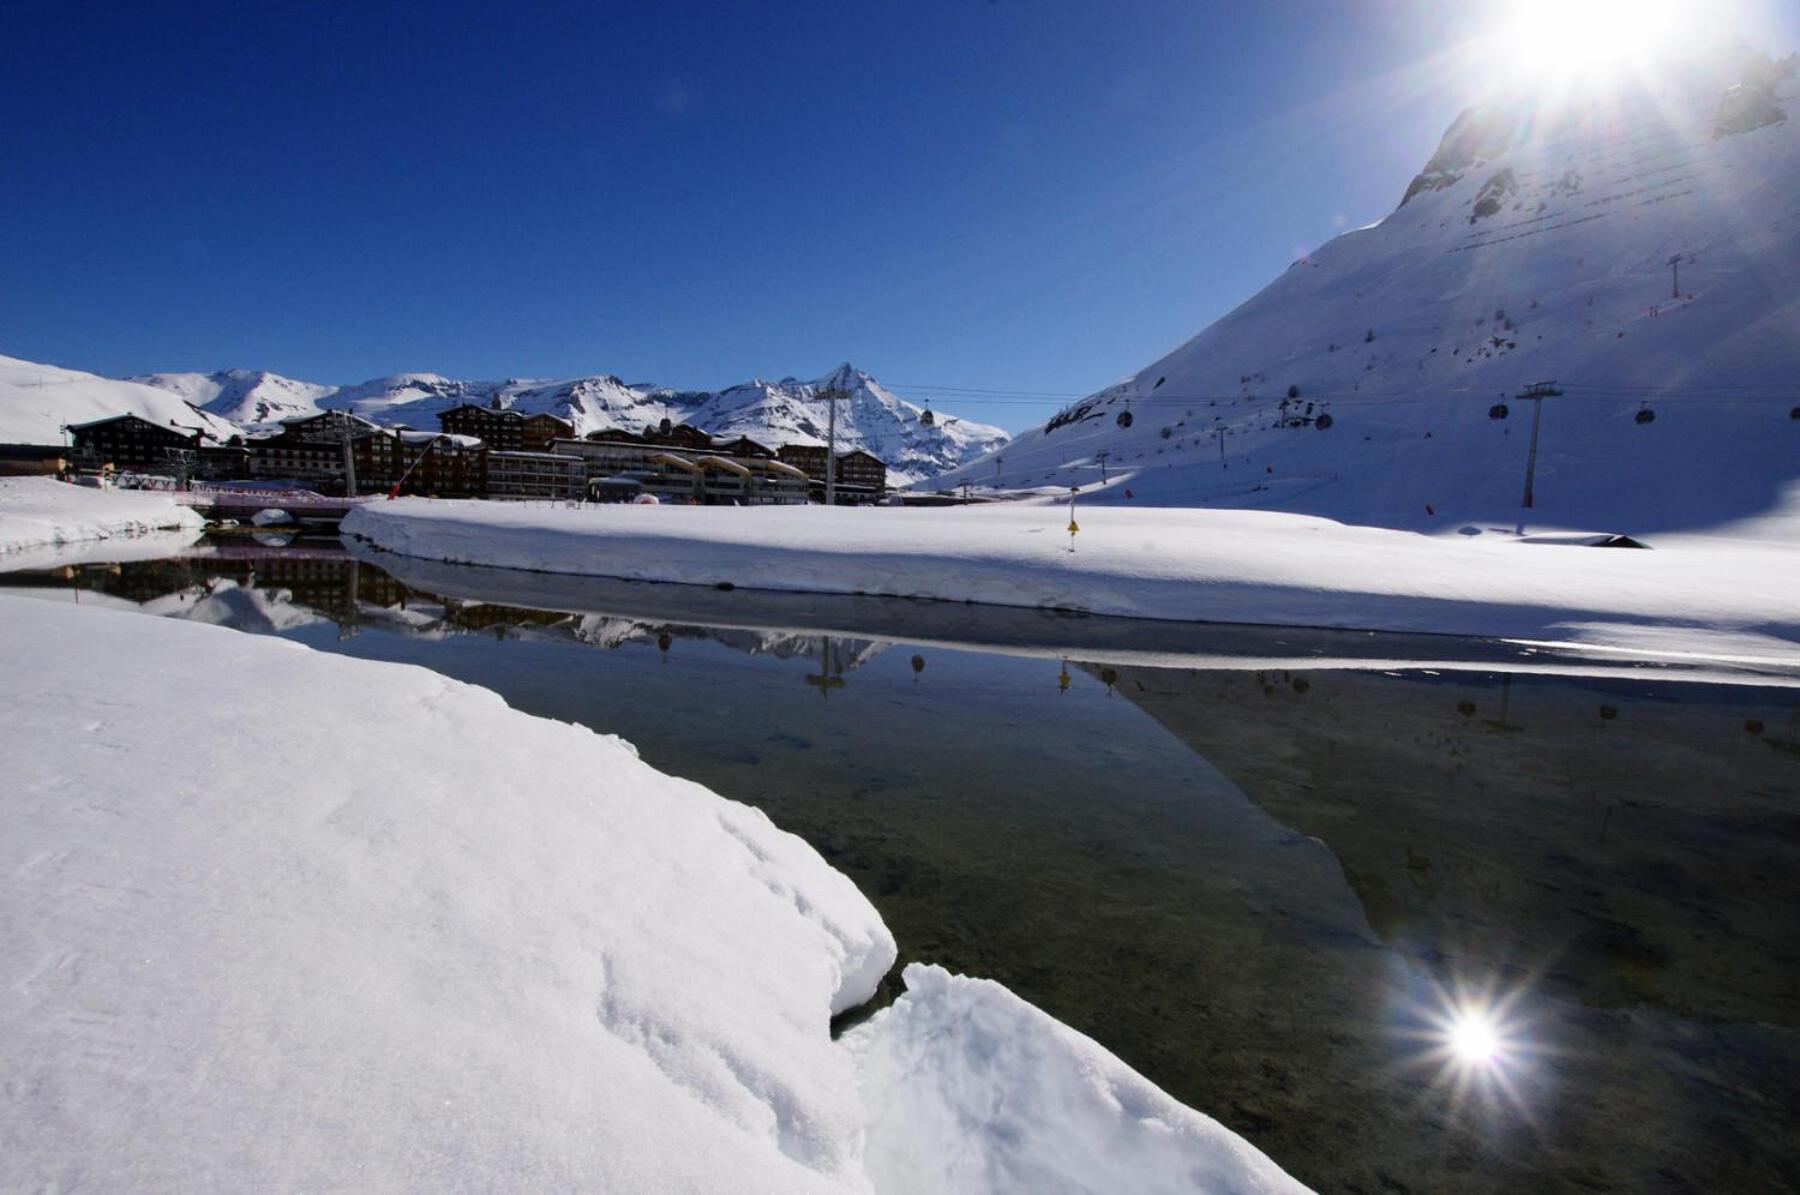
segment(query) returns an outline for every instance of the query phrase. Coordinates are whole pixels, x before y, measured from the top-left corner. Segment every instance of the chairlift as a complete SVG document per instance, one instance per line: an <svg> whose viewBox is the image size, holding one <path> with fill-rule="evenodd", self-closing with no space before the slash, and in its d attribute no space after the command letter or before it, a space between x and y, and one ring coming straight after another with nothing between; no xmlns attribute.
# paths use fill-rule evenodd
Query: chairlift
<svg viewBox="0 0 1800 1195"><path fill-rule="evenodd" d="M1122 429L1127 429L1131 427L1134 420L1130 408L1130 401L1128 397L1126 400L1126 409L1118 414L1116 421L1117 426Z"/></svg>
<svg viewBox="0 0 1800 1195"><path fill-rule="evenodd" d="M1654 422L1656 417L1654 411L1646 405L1641 405L1640 409L1634 414L1634 420L1637 424L1644 425Z"/></svg>
<svg viewBox="0 0 1800 1195"><path fill-rule="evenodd" d="M919 417L920 424L924 426L935 426L935 417L929 405L929 399L927 399L925 407Z"/></svg>
<svg viewBox="0 0 1800 1195"><path fill-rule="evenodd" d="M1488 416L1492 420L1502 420L1507 418L1509 414L1509 407L1504 403L1497 403L1489 408Z"/></svg>
<svg viewBox="0 0 1800 1195"><path fill-rule="evenodd" d="M1314 426L1319 430L1325 430L1330 428L1333 423L1333 417L1327 413L1320 413L1314 422Z"/></svg>

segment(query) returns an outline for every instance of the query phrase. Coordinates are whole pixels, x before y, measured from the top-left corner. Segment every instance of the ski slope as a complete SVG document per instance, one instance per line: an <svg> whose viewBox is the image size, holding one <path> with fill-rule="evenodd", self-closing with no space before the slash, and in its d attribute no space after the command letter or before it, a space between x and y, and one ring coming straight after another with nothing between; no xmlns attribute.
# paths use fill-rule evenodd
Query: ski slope
<svg viewBox="0 0 1800 1195"><path fill-rule="evenodd" d="M1800 122L1790 119L1799 85L1793 65L1741 56L1689 64L1611 94L1579 96L1556 108L1526 98L1464 113L1396 211L1378 224L1339 236L1191 340L1121 383L1082 400L993 453L935 480L934 486L1098 488L1097 501L1272 508L1393 527L1450 530L1467 521L1489 521L1627 531L1711 528L1800 505ZM1517 396L1544 380L1561 393L1543 401L1532 509L1521 507L1536 405Z"/></svg>

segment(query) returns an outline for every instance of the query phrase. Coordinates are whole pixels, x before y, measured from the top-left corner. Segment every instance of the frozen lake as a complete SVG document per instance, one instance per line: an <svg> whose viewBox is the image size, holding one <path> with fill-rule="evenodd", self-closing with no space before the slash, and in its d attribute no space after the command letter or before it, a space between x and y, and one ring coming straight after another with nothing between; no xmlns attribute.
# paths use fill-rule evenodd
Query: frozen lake
<svg viewBox="0 0 1800 1195"><path fill-rule="evenodd" d="M207 544L175 558L0 577L6 588L76 589L82 601L141 603L360 657L415 663L495 690L517 708L623 735L655 766L759 807L813 844L873 898L910 958L992 978L1103 1043L1173 1094L1243 1133L1297 1178L1325 1191L1762 1190L1800 1187L1800 692L1791 677L1717 678L1561 657L1534 647L1425 637L1170 626L864 599L810 599L517 574L350 554L328 539L280 549Z"/></svg>

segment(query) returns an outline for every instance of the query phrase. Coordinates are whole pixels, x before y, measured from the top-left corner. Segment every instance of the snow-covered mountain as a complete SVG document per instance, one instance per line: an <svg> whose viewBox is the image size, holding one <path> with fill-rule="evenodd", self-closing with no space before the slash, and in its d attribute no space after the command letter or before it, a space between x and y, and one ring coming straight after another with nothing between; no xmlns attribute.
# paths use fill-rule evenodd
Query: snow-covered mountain
<svg viewBox="0 0 1800 1195"><path fill-rule="evenodd" d="M1366 523L1425 528L1519 518L1535 405L1518 397L1531 382L1554 381L1561 394L1544 400L1531 522L1626 530L1708 526L1800 502L1800 119L1795 121L1796 63L1740 52L1660 70L1653 77L1551 102L1526 97L1464 112L1388 218L1335 239L1174 352L936 482L1022 487L1082 485L1097 501L1280 508Z"/></svg>
<svg viewBox="0 0 1800 1195"><path fill-rule="evenodd" d="M169 389L0 356L0 443L65 444L64 427L131 412L156 423L191 431L202 430L222 441L239 432L238 426L197 408Z"/></svg>
<svg viewBox="0 0 1800 1195"><path fill-rule="evenodd" d="M334 387L292 380L266 371L231 369L209 373L164 373L137 376L130 381L169 390L191 404L251 431L271 430L283 420L318 413L318 401L334 392Z"/></svg>
<svg viewBox="0 0 1800 1195"><path fill-rule="evenodd" d="M822 392L833 387L847 395L838 405L838 442L841 450L865 449L888 463L893 484L904 484L936 476L1005 443L1005 431L939 411L926 423L924 409L889 392L868 374L848 364L817 380L752 381L720 391L683 391L626 382L609 375L560 380L463 381L428 373L402 373L340 388L304 382L261 371L230 370L212 374L172 373L146 375L133 381L162 388L254 432L268 430L281 420L326 409L348 409L382 424L434 429L440 412L464 403L494 405L527 413L552 413L571 422L579 435L613 429L640 431L663 420L686 422L717 435L746 435L770 445L825 442L829 411Z"/></svg>
<svg viewBox="0 0 1800 1195"><path fill-rule="evenodd" d="M688 410L687 421L714 434L745 435L773 446L788 443L826 443L831 401L819 396L829 389L846 396L837 400L837 438L841 450L863 449L888 463L891 483L904 484L936 476L1003 444L1009 439L1002 429L934 411L930 423L924 422L925 409L892 394L868 374L846 363L829 375L806 383L789 377L778 382L757 380L714 393L669 395L670 401Z"/></svg>

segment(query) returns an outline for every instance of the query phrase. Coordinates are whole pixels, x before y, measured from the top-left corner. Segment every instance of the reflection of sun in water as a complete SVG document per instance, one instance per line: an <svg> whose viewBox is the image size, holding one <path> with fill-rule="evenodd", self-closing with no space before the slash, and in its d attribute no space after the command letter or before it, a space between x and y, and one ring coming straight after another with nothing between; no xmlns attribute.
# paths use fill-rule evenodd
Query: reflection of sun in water
<svg viewBox="0 0 1800 1195"><path fill-rule="evenodd" d="M1452 982L1446 985L1427 978L1425 991L1416 992L1402 1011L1397 1036L1410 1042L1403 1056L1445 1106L1454 1112L1505 1109L1532 1119L1529 1094L1541 1076L1540 1060L1551 1051L1538 1028L1522 1007L1528 997L1525 985L1502 989L1494 983Z"/></svg>

